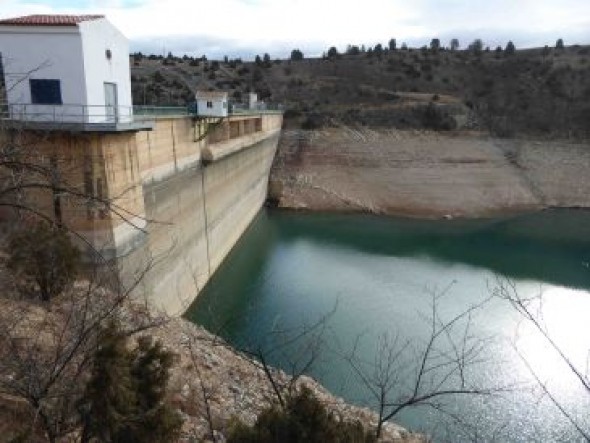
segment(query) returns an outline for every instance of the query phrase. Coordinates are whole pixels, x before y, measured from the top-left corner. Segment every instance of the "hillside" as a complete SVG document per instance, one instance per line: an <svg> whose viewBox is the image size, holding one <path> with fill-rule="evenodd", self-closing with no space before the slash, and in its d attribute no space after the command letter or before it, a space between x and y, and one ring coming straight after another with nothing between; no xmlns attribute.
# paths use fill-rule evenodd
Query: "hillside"
<svg viewBox="0 0 590 443"><path fill-rule="evenodd" d="M572 46L561 49L545 48L522 50L512 53L501 50L488 51L428 49L385 50L344 54L334 54L330 57L296 60L262 60L244 63L239 60L209 61L202 59L134 55L131 60L134 102L141 105L183 105L191 101L196 89L224 89L237 101L249 90L257 91L262 100L286 105L286 127L316 128L341 123L379 127L447 129L462 127L486 129L499 136L535 135L552 137L587 138L590 133L590 46Z"/></svg>
<svg viewBox="0 0 590 443"><path fill-rule="evenodd" d="M449 133L426 131L340 127L312 131L284 130L271 175L270 186L270 201L282 208L329 211L363 212L421 218L469 218L490 217L549 208L590 208L590 184L586 178L590 165L590 151L586 143L575 143L558 140L500 139L480 134L456 131Z"/></svg>

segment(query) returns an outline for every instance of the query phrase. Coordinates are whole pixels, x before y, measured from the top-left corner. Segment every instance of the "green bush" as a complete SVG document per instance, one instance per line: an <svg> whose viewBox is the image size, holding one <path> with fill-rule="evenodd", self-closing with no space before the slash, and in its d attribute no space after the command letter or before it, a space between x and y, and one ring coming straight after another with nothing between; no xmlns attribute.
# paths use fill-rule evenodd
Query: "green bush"
<svg viewBox="0 0 590 443"><path fill-rule="evenodd" d="M334 414L329 413L326 409L314 396L308 388L303 388L299 394L289 398L284 410L274 407L269 408L261 413L253 427L249 427L239 422L230 429L228 443L348 443L366 443L375 441L374 437L364 429L360 422L350 423L337 418Z"/></svg>
<svg viewBox="0 0 590 443"><path fill-rule="evenodd" d="M12 271L20 291L28 294L38 292L43 301L47 301L63 292L76 278L80 260L79 250L72 244L68 235L63 229L40 222L31 229L19 231L12 235L9 242L9 258L7 264L8 269Z"/></svg>
<svg viewBox="0 0 590 443"><path fill-rule="evenodd" d="M441 107L431 102L423 109L422 122L425 128L440 131L448 131L456 129L457 123L455 119L445 110Z"/></svg>
<svg viewBox="0 0 590 443"><path fill-rule="evenodd" d="M314 130L319 129L323 127L325 122L325 119L323 115L318 113L313 112L309 113L301 125L301 128L305 130Z"/></svg>
<svg viewBox="0 0 590 443"><path fill-rule="evenodd" d="M174 356L163 348L159 342L153 342L150 337L141 337L135 349L130 350L127 345L127 339L116 324L111 324L100 333L91 376L78 407L82 416L83 429L82 442L97 441L129 443L162 443L174 441L178 438L182 424L182 420L178 413L165 401L166 389Z"/></svg>

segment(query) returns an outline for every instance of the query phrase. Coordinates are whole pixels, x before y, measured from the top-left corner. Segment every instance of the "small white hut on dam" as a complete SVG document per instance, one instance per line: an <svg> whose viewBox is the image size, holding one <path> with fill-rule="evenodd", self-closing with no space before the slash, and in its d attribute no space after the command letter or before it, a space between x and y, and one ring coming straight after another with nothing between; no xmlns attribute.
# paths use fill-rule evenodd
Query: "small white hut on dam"
<svg viewBox="0 0 590 443"><path fill-rule="evenodd" d="M22 17L0 20L0 52L3 62L9 111L11 120L63 123L99 123L128 122L133 121L129 57L129 43L125 36L102 15L33 15Z"/></svg>
<svg viewBox="0 0 590 443"><path fill-rule="evenodd" d="M197 109L197 115L201 117L218 117L220 118L227 117L229 113L228 106L228 93L219 91L197 91L196 95Z"/></svg>

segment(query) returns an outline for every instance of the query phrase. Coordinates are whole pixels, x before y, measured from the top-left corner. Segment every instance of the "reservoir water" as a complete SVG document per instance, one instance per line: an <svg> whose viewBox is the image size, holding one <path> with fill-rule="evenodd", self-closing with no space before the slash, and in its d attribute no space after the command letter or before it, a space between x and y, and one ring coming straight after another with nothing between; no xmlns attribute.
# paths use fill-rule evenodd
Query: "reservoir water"
<svg viewBox="0 0 590 443"><path fill-rule="evenodd" d="M582 432L590 433L590 393L584 386L588 369L590 342L590 212L569 210L551 211L501 219L470 221L422 221L361 215L311 214L263 210L185 316L221 335L237 347L263 351L271 363L289 371L314 359L307 372L336 394L349 401L374 408L379 404L373 393L378 381L386 381L388 403L401 402L413 394L421 361L434 329L437 333L420 382L419 394L451 389L483 391L483 395L456 394L434 397L421 406L404 409L392 419L408 428L430 434L439 441L583 441ZM501 295L520 297L539 327ZM290 341L302 333L302 339Z"/></svg>

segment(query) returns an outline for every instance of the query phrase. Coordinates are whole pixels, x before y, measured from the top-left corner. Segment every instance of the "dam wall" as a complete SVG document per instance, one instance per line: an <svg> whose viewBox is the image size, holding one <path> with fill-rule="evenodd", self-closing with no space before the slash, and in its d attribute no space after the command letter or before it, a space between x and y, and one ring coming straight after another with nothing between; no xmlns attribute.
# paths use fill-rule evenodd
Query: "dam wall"
<svg viewBox="0 0 590 443"><path fill-rule="evenodd" d="M265 120L265 129L248 135L214 143L186 141L188 130L180 120L158 121L154 132L141 134L139 159L160 159L153 163L145 162L142 168L142 183L147 233L145 243L118 259L123 275L133 277L147 265L153 266L142 282L142 291L154 306L173 314L184 312L230 252L266 200L269 174L278 143L281 121L280 116ZM201 148L198 154L189 148L192 142ZM184 156L177 155L183 149Z"/></svg>
<svg viewBox="0 0 590 443"><path fill-rule="evenodd" d="M34 146L32 162L44 164L58 171L59 180L81 195L94 198L74 198L72 194L42 189L28 192L27 199L44 217L58 219L74 233L74 238L88 260L116 265L123 283L130 284L142 275L140 286L134 292L147 296L150 305L174 315L180 314L189 306L238 240L266 200L269 175L279 138L283 114L268 112L232 116L221 119L197 119L187 116L156 118L152 130L111 132L24 131L10 131L11 142L18 146Z"/></svg>
<svg viewBox="0 0 590 443"><path fill-rule="evenodd" d="M132 279L147 266L152 267L143 279L140 292L146 295L153 306L172 314L180 314L190 305L236 243L266 200L269 173L276 150L282 121L281 114L269 114L255 117L235 116L218 123L214 120L193 122L186 118L162 118L157 120L153 131L136 133L137 163L146 224L144 233L135 230L135 237L143 238L132 249L122 243L117 252L118 262L122 276ZM123 224L127 230L133 226Z"/></svg>

